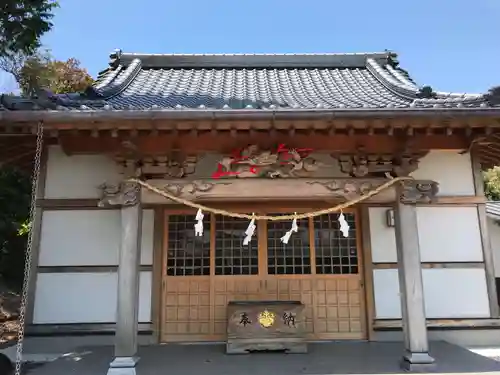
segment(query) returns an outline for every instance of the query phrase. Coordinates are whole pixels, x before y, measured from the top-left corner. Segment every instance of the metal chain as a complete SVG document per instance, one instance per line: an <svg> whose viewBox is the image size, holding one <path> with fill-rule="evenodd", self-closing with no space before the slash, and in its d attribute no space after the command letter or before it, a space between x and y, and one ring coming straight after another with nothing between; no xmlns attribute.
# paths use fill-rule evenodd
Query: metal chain
<svg viewBox="0 0 500 375"><path fill-rule="evenodd" d="M30 220L30 228L25 258L24 277L20 310L18 321L18 335L15 370L15 375L21 375L23 343L25 326L25 318L29 285L31 269L32 252L34 232L34 223L36 211L36 202L39 183L39 179L41 163L41 158L43 142L43 123L39 121L37 128L36 150L32 175L32 179L31 202L29 218Z"/></svg>

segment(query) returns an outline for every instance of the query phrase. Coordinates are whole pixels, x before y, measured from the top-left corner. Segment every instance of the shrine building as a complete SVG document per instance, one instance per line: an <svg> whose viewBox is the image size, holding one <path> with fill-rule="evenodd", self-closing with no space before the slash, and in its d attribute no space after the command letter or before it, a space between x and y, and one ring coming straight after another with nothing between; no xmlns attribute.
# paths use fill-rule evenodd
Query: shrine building
<svg viewBox="0 0 500 375"><path fill-rule="evenodd" d="M484 198L482 171L500 163L500 97L496 91L480 94L437 92L430 86L418 86L392 52L347 54L203 55L136 54L114 51L108 66L84 93L56 94L44 91L35 100L3 96L0 105L0 162L30 167L38 139L40 161L27 314L26 334L115 333L115 359L109 366L135 367L138 333L148 337L150 343L227 342L236 351L260 346L258 331L283 318L288 327L301 323L301 343L335 340L401 341L401 352L407 369L434 363L428 340L445 340L460 344L500 344L498 288L500 273L500 210ZM318 216L313 213L349 202L350 206ZM276 305L280 313L258 310L268 302ZM287 308L291 302L302 308L295 316ZM252 217L256 218L254 232L246 234ZM268 219L280 215L290 215L287 220ZM227 312L239 309L234 317Z"/></svg>

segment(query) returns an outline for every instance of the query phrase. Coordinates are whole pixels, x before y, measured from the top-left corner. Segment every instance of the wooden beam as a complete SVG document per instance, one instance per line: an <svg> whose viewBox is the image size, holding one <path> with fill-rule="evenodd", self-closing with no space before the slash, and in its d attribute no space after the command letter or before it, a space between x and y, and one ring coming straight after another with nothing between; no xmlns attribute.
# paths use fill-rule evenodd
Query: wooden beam
<svg viewBox="0 0 500 375"><path fill-rule="evenodd" d="M203 180L147 180L150 185L160 190L167 191L171 194L188 200L200 202L216 202L267 201L271 200L280 201L307 200L329 202L324 204L327 208L357 197L361 194L367 195L377 187L387 182L387 179L315 179L307 178L293 179L289 178L273 179L247 178L226 179ZM150 204L172 204L173 201L144 187L142 195L143 202ZM394 201L394 189L387 189L368 199L371 201Z"/></svg>
<svg viewBox="0 0 500 375"><path fill-rule="evenodd" d="M63 199L37 199L37 206L42 208L46 210L79 210L77 209L86 210L97 210L108 209L108 210L119 209L116 207L98 207L99 199L95 198L91 198L85 199L79 198L75 199L69 198Z"/></svg>
<svg viewBox="0 0 500 375"><path fill-rule="evenodd" d="M39 198L36 205L46 210L97 210L108 209L112 210L118 208L112 207L98 207L99 198ZM294 208L306 207L313 207L317 209L334 206L340 202L338 199L334 199L333 195L329 195L327 199L316 196L310 197L311 201L303 200L298 201L282 200L278 203L265 203L268 205L275 206L277 209L281 207L288 207L293 211ZM438 196L433 203L421 203L416 206L462 206L473 207L485 203L485 199L477 196ZM234 199L225 202L215 201L205 203L215 208L227 208L235 205L242 206L247 206L250 212L256 201L249 201L245 202L240 199L235 204ZM165 198L159 197L154 201L158 203L143 204L144 209L156 208L158 204L164 204L173 209L183 207L172 202ZM377 202L371 201L368 205L376 207L385 207L389 208L393 207L394 198L391 194L382 201ZM268 197L263 196L262 199L268 200ZM165 184L169 181L165 179ZM232 199L231 196L225 198ZM179 180L171 180L174 182Z"/></svg>
<svg viewBox="0 0 500 375"><path fill-rule="evenodd" d="M90 266L38 266L38 273L103 273L118 272L118 265L101 265L97 266L94 265ZM140 272L152 272L152 265L140 265L139 268Z"/></svg>
<svg viewBox="0 0 500 375"><path fill-rule="evenodd" d="M190 133L181 136L177 135L161 135L154 137L140 135L132 139L103 136L97 138L86 136L61 135L60 143L64 151L69 154L81 154L104 153L113 154L131 152L122 145L124 141L130 142L138 153L146 155L164 155L170 151L176 150L194 154L202 152L216 152L229 153L235 149L246 147L250 144L257 144L262 148L272 148L279 144L285 144L290 148L298 148L305 147L312 148L316 151L327 151L335 153L356 152L361 146L366 153L394 153L400 151L401 143L398 138L385 135L358 135L354 136L344 135L310 135L296 134L292 136L287 134L273 136L266 132L252 136L248 133L243 133L232 136L228 133L218 133L214 135L208 132L194 136ZM468 145L466 137L451 135L433 135L427 136L417 135L409 138L413 150L429 150L433 149L454 150L460 150L467 149Z"/></svg>
<svg viewBox="0 0 500 375"><path fill-rule="evenodd" d="M484 268L484 262L444 262L440 263L434 262L429 262L425 263L421 263L421 269L453 269L474 268ZM399 264L395 263L375 263L371 266L375 269L397 269Z"/></svg>
<svg viewBox="0 0 500 375"><path fill-rule="evenodd" d="M492 129L498 128L500 121L498 115L485 118L474 114L457 116L445 110L418 116L424 113L400 113L382 114L378 111L365 111L352 114L331 113L321 118L310 116L303 116L292 114L273 116L273 112L261 111L262 115L266 112L271 116L258 118L252 117L239 118L235 116L222 118L213 115L202 118L187 114L182 117L159 118L165 113L161 111L157 117L154 112L144 113L111 112L108 118L90 116L86 118L76 118L68 120L51 119L44 122L44 127L48 130L67 130L76 129L83 130L96 129L103 131L116 129L122 131L134 129L144 131L155 129L160 130L210 130L235 129L239 130L260 129L267 129L287 130L291 128L299 130L306 129L324 130L352 128L356 130L370 128L377 130L390 127L394 129L413 129L418 130L454 128L452 130L460 130L467 127L473 129L490 127ZM37 121L11 119L7 122L0 120L0 133L9 134L18 134L29 133Z"/></svg>
<svg viewBox="0 0 500 375"><path fill-rule="evenodd" d="M486 201L485 197L475 196L437 196L433 202L429 203L417 203L417 206L427 206L444 205L457 206L455 205L464 206L475 206L478 204L484 204Z"/></svg>
<svg viewBox="0 0 500 375"><path fill-rule="evenodd" d="M106 322L108 323L76 323L54 324L29 324L26 328L26 336L49 336L47 337L62 336L87 334L114 334L116 331L116 323ZM152 324L148 322L142 322L138 324L138 335L150 335L152 331Z"/></svg>
<svg viewBox="0 0 500 375"><path fill-rule="evenodd" d="M500 319L462 319L459 318L455 319L426 319L426 328L481 328L500 328ZM402 319L376 319L374 322L374 330L393 330L402 328Z"/></svg>

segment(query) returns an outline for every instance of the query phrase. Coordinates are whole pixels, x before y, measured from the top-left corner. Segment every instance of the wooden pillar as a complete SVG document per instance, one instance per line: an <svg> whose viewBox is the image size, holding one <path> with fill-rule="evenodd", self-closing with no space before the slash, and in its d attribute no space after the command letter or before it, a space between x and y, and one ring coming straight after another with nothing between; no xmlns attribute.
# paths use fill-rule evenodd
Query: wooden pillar
<svg viewBox="0 0 500 375"><path fill-rule="evenodd" d="M486 204L477 204L477 208L483 255L486 277L487 288L489 300L490 316L492 318L496 318L500 317L498 297L497 296L495 274L493 254L488 228L486 210ZM472 151L471 156L472 169L476 196L485 197L484 188L484 181L481 166L476 154Z"/></svg>
<svg viewBox="0 0 500 375"><path fill-rule="evenodd" d="M437 184L427 181L409 181L397 186L397 200L395 206L395 223L399 281L400 289L403 331L405 350L401 363L404 370L417 371L427 369L434 364L434 359L429 354L429 346L427 332L423 286L419 244L416 206L417 202L430 199L437 191Z"/></svg>
<svg viewBox="0 0 500 375"><path fill-rule="evenodd" d="M115 341L115 359L111 362L107 375L136 375L136 364L139 360L137 353L138 318L140 249L142 226L142 208L140 204L140 187L133 183L123 183L118 187L104 187L104 193L99 205L121 205L121 233L118 272L118 284Z"/></svg>

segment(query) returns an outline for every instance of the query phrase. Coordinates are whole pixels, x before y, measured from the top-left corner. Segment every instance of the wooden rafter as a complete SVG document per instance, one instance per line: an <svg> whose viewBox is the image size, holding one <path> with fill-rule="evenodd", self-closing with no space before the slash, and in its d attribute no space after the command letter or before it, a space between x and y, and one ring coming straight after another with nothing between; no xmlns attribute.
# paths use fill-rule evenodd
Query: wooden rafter
<svg viewBox="0 0 500 375"><path fill-rule="evenodd" d="M254 120L164 120L80 121L68 123L45 123L45 143L58 142L67 154L88 153L104 153L124 156L132 150L123 144L132 145L135 153L145 156L161 156L172 152L195 153L209 151L225 153L250 144L259 144L263 147L270 147L280 143L286 143L288 147L306 147L313 144L315 149L335 153L353 153L361 147L368 153L396 153L401 151L402 140L410 144L415 152L437 149L462 150L467 152L475 146L484 166L500 164L500 122L493 119L486 120L479 118L445 118L437 116L432 118L405 117L383 118L332 118L328 120L279 119L274 121ZM29 149L35 146L34 123L18 123L0 124L0 163L13 163L27 158Z"/></svg>

